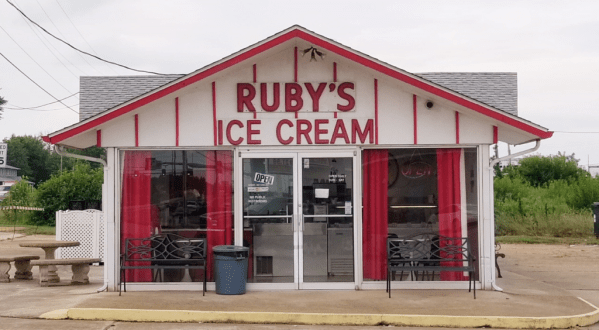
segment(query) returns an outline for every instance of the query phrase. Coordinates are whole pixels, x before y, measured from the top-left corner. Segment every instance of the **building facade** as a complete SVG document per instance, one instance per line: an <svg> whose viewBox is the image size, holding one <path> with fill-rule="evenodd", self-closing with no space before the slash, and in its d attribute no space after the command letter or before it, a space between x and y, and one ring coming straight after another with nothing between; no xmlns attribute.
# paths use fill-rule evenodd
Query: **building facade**
<svg viewBox="0 0 599 330"><path fill-rule="evenodd" d="M208 262L212 265L211 247L231 243L250 247L248 289L384 289L386 276L386 240L390 235L402 237L424 232L453 237L469 237L477 262L476 287L489 290L494 282L493 176L489 146L500 141L516 145L551 137L552 132L517 116L516 74L506 73L446 73L410 74L296 25L230 56L187 75L144 77L83 77L81 83L81 122L44 137L51 144L80 148L96 145L108 150L103 199L107 222L106 278L110 290L117 290L119 255L124 238L149 236L156 233L174 233L187 237L206 238L209 247ZM201 290L201 274L177 272L168 273L158 283L146 272L130 272L131 289ZM467 277L438 274L430 281L393 280L393 288L467 288ZM208 282L213 281L209 265Z"/></svg>

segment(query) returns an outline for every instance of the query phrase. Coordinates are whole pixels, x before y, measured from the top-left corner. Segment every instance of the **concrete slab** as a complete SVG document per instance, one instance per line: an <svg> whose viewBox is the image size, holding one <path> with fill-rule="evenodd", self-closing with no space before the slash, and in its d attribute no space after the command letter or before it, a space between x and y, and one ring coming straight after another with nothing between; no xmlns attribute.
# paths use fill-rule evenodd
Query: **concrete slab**
<svg viewBox="0 0 599 330"><path fill-rule="evenodd" d="M226 322L245 323L379 325L388 324L406 326L459 327L546 328L564 328L588 325L599 321L599 309L577 297L585 298L598 305L597 288L594 281L599 270L599 264L576 267L571 264L589 260L572 256L562 258L569 268L554 266L554 253L544 258L530 250L538 248L513 248L505 246L502 250L508 256L501 260L504 278L496 282L505 292L478 291L476 300L465 290L394 290L391 300L383 290L359 291L250 291L243 295L229 296L208 292L204 298L199 292L168 291L164 292L126 292L120 298L116 292L95 292L103 283L103 270L101 266L93 266L90 273L90 285L74 286L40 287L37 282L38 270L34 268L34 280L0 284L0 317L41 318L39 317L100 320L170 322ZM54 239L42 236L22 238L0 242L0 255L43 254L41 249L17 247L19 242L25 239ZM70 281L70 270L64 265L58 269L64 285ZM543 266L543 258L549 260L549 265ZM526 258L532 256L534 260L527 264ZM571 252L569 247L560 247ZM577 250L579 254L589 252ZM569 273L570 268L578 271Z"/></svg>

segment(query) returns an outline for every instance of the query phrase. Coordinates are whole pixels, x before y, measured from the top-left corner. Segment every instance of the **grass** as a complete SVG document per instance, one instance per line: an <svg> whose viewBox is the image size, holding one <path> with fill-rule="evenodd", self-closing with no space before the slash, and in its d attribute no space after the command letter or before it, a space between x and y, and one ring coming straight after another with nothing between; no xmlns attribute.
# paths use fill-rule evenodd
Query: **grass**
<svg viewBox="0 0 599 330"><path fill-rule="evenodd" d="M496 242L503 244L548 244L571 245L599 245L599 239L592 235L590 235L587 237L562 237L540 236L513 235L515 236L496 236Z"/></svg>
<svg viewBox="0 0 599 330"><path fill-rule="evenodd" d="M22 233L28 235L56 235L56 228L53 226L39 226L26 224L27 217L23 214L19 214L16 223L13 222L6 217L3 211L0 211L0 227L2 227L1 231L9 232L13 232L14 228L19 228L18 233Z"/></svg>

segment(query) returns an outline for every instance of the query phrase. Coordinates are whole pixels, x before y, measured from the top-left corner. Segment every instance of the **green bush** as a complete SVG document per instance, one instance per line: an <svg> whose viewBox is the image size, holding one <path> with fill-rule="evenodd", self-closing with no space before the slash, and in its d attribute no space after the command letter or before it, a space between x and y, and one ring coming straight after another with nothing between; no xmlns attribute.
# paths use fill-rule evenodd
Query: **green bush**
<svg viewBox="0 0 599 330"><path fill-rule="evenodd" d="M76 200L89 201L102 199L102 194L103 172L102 168L92 169L87 163L78 163L72 171L63 172L63 174L53 176L48 180L39 186L36 193L36 199L39 206L44 208L44 212L35 212L31 220L32 224L39 225L55 225L55 215L57 210L66 210L70 201Z"/></svg>
<svg viewBox="0 0 599 330"><path fill-rule="evenodd" d="M569 206L574 209L581 210L592 210L593 204L595 202L599 202L599 178L593 178L587 177L579 180L572 185L570 192L566 200Z"/></svg>

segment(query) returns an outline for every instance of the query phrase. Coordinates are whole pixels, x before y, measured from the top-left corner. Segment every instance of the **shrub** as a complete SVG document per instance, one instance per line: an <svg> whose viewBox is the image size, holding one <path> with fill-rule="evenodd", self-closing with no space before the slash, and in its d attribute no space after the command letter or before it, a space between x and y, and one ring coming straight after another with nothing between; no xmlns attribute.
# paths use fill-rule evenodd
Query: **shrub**
<svg viewBox="0 0 599 330"><path fill-rule="evenodd" d="M101 200L102 196L103 171L101 168L93 169L86 163L78 163L72 171L63 172L63 174L54 176L39 186L36 193L36 199L39 206L44 208L44 212L36 212L32 218L32 224L39 225L55 225L55 215L57 210L66 210L70 201L77 200L88 201L97 200Z"/></svg>
<svg viewBox="0 0 599 330"><path fill-rule="evenodd" d="M5 206L27 206L32 207L37 205L34 199L34 193L35 189L23 178L23 180L16 183L12 186L9 193L5 199L0 202L0 205ZM4 216L7 221L12 224L16 223L19 218L29 219L32 211L12 210L4 210Z"/></svg>

